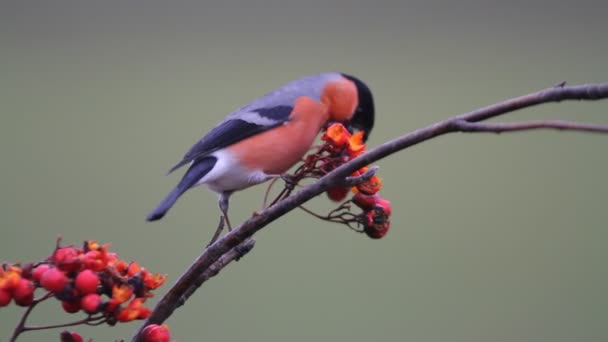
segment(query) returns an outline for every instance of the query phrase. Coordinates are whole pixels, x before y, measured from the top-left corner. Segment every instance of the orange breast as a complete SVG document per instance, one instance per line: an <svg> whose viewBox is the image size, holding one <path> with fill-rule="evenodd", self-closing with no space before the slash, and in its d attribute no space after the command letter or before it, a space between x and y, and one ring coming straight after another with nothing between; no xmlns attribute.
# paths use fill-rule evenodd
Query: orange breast
<svg viewBox="0 0 608 342"><path fill-rule="evenodd" d="M296 101L293 111L290 117L290 121L285 124L237 143L228 148L240 162L242 166L252 170L261 170L268 174L277 175L285 172L300 160L309 149L320 130L329 117L327 106L308 97L300 97Z"/></svg>

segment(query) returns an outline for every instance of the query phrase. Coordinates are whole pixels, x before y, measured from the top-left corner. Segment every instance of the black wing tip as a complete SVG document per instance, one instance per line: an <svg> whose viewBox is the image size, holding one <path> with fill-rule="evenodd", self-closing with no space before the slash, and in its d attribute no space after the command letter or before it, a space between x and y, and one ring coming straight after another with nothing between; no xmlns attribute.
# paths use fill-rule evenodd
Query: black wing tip
<svg viewBox="0 0 608 342"><path fill-rule="evenodd" d="M172 173L183 166L187 164L191 160L183 160L181 161L171 168L170 167L169 171L165 174L168 175Z"/></svg>
<svg viewBox="0 0 608 342"><path fill-rule="evenodd" d="M155 211L151 213L146 217L146 221L151 222L159 220L165 216L166 212L157 212Z"/></svg>

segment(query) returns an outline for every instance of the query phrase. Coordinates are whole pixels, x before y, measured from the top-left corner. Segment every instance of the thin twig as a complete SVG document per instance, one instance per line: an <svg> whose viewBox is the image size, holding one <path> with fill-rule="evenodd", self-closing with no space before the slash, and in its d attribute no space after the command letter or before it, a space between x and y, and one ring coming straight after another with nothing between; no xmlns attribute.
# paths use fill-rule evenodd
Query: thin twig
<svg viewBox="0 0 608 342"><path fill-rule="evenodd" d="M30 326L24 327L23 331L28 331L43 330L59 328L74 326L83 324L90 325L98 325L102 324L106 322L106 317L102 316L95 317L89 317L79 320L71 322L59 324L35 326Z"/></svg>
<svg viewBox="0 0 608 342"><path fill-rule="evenodd" d="M14 342L20 334L28 330L25 326L27 319L31 313L34 308L40 303L54 296L51 292L48 292L39 298L34 300L26 310L22 316L9 340L10 342Z"/></svg>
<svg viewBox="0 0 608 342"><path fill-rule="evenodd" d="M206 249L177 281L165 296L160 300L149 318L141 327L134 336L133 341L138 341L141 332L146 325L154 323L159 324L163 322L174 312L184 294L196 280L200 274L204 272L226 253L278 218L325 191L332 186L339 184L353 172L365 166L404 149L445 134L462 131L458 125L463 120L467 122L478 122L521 109L545 103L569 100L596 100L608 97L608 83L570 86L561 85L497 103L471 112L462 114L414 131L387 142L344 164L291 196L287 197L244 222L238 227L224 236Z"/></svg>

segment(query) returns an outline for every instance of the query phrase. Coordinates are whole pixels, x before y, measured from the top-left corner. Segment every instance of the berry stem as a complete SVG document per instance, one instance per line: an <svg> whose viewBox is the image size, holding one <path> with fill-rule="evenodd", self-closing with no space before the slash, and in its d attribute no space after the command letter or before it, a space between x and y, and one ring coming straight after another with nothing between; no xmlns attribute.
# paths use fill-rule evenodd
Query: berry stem
<svg viewBox="0 0 608 342"><path fill-rule="evenodd" d="M32 330L25 327L25 323L27 319L36 305L45 300L52 297L54 295L50 292L48 292L40 298L34 300L31 305L27 308L16 327L13 334L9 340L9 342L14 342L20 334L28 330Z"/></svg>
<svg viewBox="0 0 608 342"><path fill-rule="evenodd" d="M49 325L39 326L24 326L22 331L30 331L50 329L67 327L72 326L83 324L90 325L99 325L105 323L106 319L104 316L90 316L83 319L71 322L66 323Z"/></svg>

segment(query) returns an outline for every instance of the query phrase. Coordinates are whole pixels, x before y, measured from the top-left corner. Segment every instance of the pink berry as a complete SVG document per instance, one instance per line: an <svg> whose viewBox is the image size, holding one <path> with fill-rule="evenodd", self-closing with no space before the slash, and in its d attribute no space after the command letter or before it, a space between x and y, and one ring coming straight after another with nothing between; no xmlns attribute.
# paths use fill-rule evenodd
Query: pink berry
<svg viewBox="0 0 608 342"><path fill-rule="evenodd" d="M357 192L353 197L352 199L353 203L363 210L365 211L369 211L373 208L378 197L377 195L367 195L360 192Z"/></svg>
<svg viewBox="0 0 608 342"><path fill-rule="evenodd" d="M41 264L34 269L32 273L32 279L38 282L40 282L42 275L51 267L47 264Z"/></svg>
<svg viewBox="0 0 608 342"><path fill-rule="evenodd" d="M68 342L82 342L84 341L83 337L79 334L75 332L71 332L66 330L67 331L63 331L60 335L61 341Z"/></svg>
<svg viewBox="0 0 608 342"><path fill-rule="evenodd" d="M43 273L40 282L41 286L47 290L56 293L62 291L67 283L68 283L68 279L66 275L60 270L54 267L51 267Z"/></svg>
<svg viewBox="0 0 608 342"><path fill-rule="evenodd" d="M81 265L79 257L80 251L72 247L64 247L56 250L52 257L54 261L60 269L67 271L77 271Z"/></svg>
<svg viewBox="0 0 608 342"><path fill-rule="evenodd" d="M12 299L12 293L4 289L0 288L0 307L2 307L6 306L10 303Z"/></svg>
<svg viewBox="0 0 608 342"><path fill-rule="evenodd" d="M391 205L390 201L387 200L382 198L378 198L376 201L375 205L382 208L384 212L387 216L390 216L392 214Z"/></svg>
<svg viewBox="0 0 608 342"><path fill-rule="evenodd" d="M81 299L80 303L81 309L87 313L92 314L97 313L101 303L101 297L97 294L93 293L85 296Z"/></svg>
<svg viewBox="0 0 608 342"><path fill-rule="evenodd" d="M32 304L34 297L34 292L35 288L33 283L29 280L22 278L13 292L13 296L16 304L20 306L28 306Z"/></svg>
<svg viewBox="0 0 608 342"><path fill-rule="evenodd" d="M96 273L92 271L87 269L79 273L76 277L75 282L75 286L78 291L82 294L88 294L97 292L97 287L99 286L100 282L99 278Z"/></svg>
<svg viewBox="0 0 608 342"><path fill-rule="evenodd" d="M171 336L170 338L170 333L168 328L166 325L160 326L156 324L153 324L146 326L142 332L142 342L170 342Z"/></svg>

